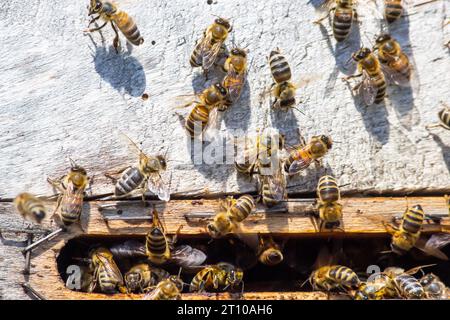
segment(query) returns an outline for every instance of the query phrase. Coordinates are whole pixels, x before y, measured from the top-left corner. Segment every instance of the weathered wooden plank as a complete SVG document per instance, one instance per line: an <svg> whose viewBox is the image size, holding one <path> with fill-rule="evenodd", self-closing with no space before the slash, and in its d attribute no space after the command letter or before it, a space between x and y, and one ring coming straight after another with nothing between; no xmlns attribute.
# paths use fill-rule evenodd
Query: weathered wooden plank
<svg viewBox="0 0 450 320"><path fill-rule="evenodd" d="M111 47L113 32L108 26L101 34L93 34L92 38L81 33L88 23L86 2L64 0L56 3L39 0L30 0L25 7L20 1L4 0L0 9L1 27L0 67L3 81L0 90L2 117L0 121L0 198L10 198L25 190L40 194L52 193L45 177L63 175L68 167L67 156L74 158L96 177L93 189L95 194L111 192L113 187L103 174L108 168L115 169L133 163L136 159L119 140L114 130L119 128L138 141L143 140L143 149L150 153L168 152L174 192L208 187L211 192L245 192L256 189L253 183L237 176L232 165L210 164L193 164L186 136L173 109L177 104L174 97L203 89L214 80L214 76L206 82L201 74L191 69L188 62L194 43L214 18L212 14L233 18L234 31L231 37L239 45L248 46L251 64L247 85L239 103L222 116L221 130L243 129L251 133L266 123L284 130L291 144L297 140L295 133L298 126L306 137L320 133L328 133L338 142L324 162L338 178L346 190L362 191L448 190L449 172L448 148L450 136L441 130L427 132L425 125L435 121L440 99L447 102L450 98L448 52L443 46L442 19L449 14L449 8L441 1L409 10L409 17L401 20L392 28L392 32L407 50L411 49L420 79L420 91L394 88L389 89L386 105L365 107L353 99L341 77L353 71L354 67L345 65L352 51L360 47L360 42L369 45L366 36L381 32L380 21L375 18L373 1L362 4L357 8L362 18L360 30L353 33L348 46L335 46L334 39L326 37L331 30L325 20L323 29L311 22L315 19L314 6L305 1L294 3L288 0L259 2L217 1L210 5L205 1L153 1L150 9L147 1L118 1L119 5L133 16L146 40L142 46L133 49L129 48L118 56ZM295 81L312 75L314 80L298 92L305 117L299 113L271 113L268 99L261 101L260 94L272 83L265 56L275 47L281 47L291 63ZM313 191L318 177L325 171L312 168L292 184L300 184L298 191ZM140 97L145 91L151 97L145 102Z"/></svg>

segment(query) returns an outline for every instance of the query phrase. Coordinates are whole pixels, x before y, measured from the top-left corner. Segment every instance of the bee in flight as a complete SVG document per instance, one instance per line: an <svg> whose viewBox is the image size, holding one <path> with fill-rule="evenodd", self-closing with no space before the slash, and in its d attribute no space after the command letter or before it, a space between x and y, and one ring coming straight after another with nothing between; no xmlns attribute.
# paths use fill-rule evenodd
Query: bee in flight
<svg viewBox="0 0 450 320"><path fill-rule="evenodd" d="M321 224L319 230L322 230L322 226L325 225L325 228L331 228L339 226L342 218L342 205L339 203L340 199L340 190L337 182L335 178L331 176L325 175L320 178L318 184L317 189L319 216L321 220Z"/></svg>
<svg viewBox="0 0 450 320"><path fill-rule="evenodd" d="M397 85L404 86L410 86L412 81L414 86L417 86L414 70L412 63L408 57L403 51L400 45L393 37L388 34L382 34L377 37L375 46L374 47L374 52L377 52L378 59L381 64L382 70L389 81Z"/></svg>
<svg viewBox="0 0 450 320"><path fill-rule="evenodd" d="M232 27L229 21L223 18L219 17L215 19L214 23L209 26L204 33L203 38L197 42L193 51L190 58L190 63L192 67L202 67L205 72L206 72L212 67L216 60L219 54L223 49L223 45L228 36L228 34L232 31Z"/></svg>
<svg viewBox="0 0 450 320"><path fill-rule="evenodd" d="M148 291L148 288L156 285L160 282L170 277L170 274L166 271L162 269L151 266L147 263L141 263L135 265L125 274L124 278L127 289L129 293L136 292L144 292Z"/></svg>
<svg viewBox="0 0 450 320"><path fill-rule="evenodd" d="M158 196L159 199L163 201L169 201L170 197L170 191L160 174L167 169L167 161L165 155L147 156L129 137L122 133L122 134L133 148L139 155L139 161L138 165L126 167L118 171L106 173L105 176L109 178L115 182L115 189L114 194L116 198L123 198L129 196L136 191L140 191L143 199L147 189ZM121 175L117 180L115 176L121 173Z"/></svg>
<svg viewBox="0 0 450 320"><path fill-rule="evenodd" d="M221 262L215 265L211 265L207 266L198 272L194 277L191 282L189 290L191 292L201 292L221 289L225 291L228 287L234 288L238 286L242 283L243 287L243 270L229 263Z"/></svg>
<svg viewBox="0 0 450 320"><path fill-rule="evenodd" d="M121 273L114 260L111 252L107 248L101 247L92 251L90 255L91 259L92 269L94 270L93 281L89 289L89 292L93 292L97 287L101 293L116 293L118 289L118 291L122 293L127 293L127 288L125 287L123 278Z"/></svg>
<svg viewBox="0 0 450 320"><path fill-rule="evenodd" d="M100 18L105 21L104 24L99 27L91 29L87 29L86 32L92 32L101 30L109 21L116 35L113 42L113 45L117 53L120 46L119 36L117 28L122 32L130 43L137 46L143 43L144 41L134 21L125 11L121 10L114 4L110 1L102 0L90 0L89 15L99 14L95 17L93 17L88 26L88 27L93 23Z"/></svg>
<svg viewBox="0 0 450 320"><path fill-rule="evenodd" d="M320 163L320 159L332 148L333 142L330 136L325 135L313 136L308 144L301 136L302 143L298 146L294 147L289 151L289 154L284 164L284 171L290 175L294 175L299 173L309 167L313 161Z"/></svg>
<svg viewBox="0 0 450 320"><path fill-rule="evenodd" d="M280 264L284 259L282 251L280 246L275 242L271 236L264 236L260 234L259 237L259 246L257 255L259 261L263 264L270 266L274 266Z"/></svg>
<svg viewBox="0 0 450 320"><path fill-rule="evenodd" d="M197 136L206 131L208 127L213 127L216 122L218 114L217 110L224 110L224 106L227 104L228 90L220 83L216 83L203 91L198 98L198 102L194 101L182 106L185 107L189 106L193 103L195 103L185 122L185 127L192 139Z"/></svg>
<svg viewBox="0 0 450 320"><path fill-rule="evenodd" d="M355 7L356 0L325 0L320 7L319 12L327 12L327 14L318 20L313 23L319 23L325 19L328 18L332 11L334 11L333 21L332 22L333 30L333 34L337 42L341 42L345 40L349 36L353 23L353 21L357 20L357 13Z"/></svg>
<svg viewBox="0 0 450 320"><path fill-rule="evenodd" d="M224 62L223 69L226 74L222 82L222 86L227 90L227 95L226 102L222 105L220 109L222 111L230 106L238 100L241 94L242 89L245 83L247 72L247 54L245 50L238 48L233 48L230 52L230 54Z"/></svg>
<svg viewBox="0 0 450 320"><path fill-rule="evenodd" d="M381 64L376 55L367 48L362 48L352 55L352 59L357 62L359 74L354 75L344 78L344 82L352 78L363 77L361 82L351 89L354 91L358 91L366 105L378 104L384 101L386 90L386 82L384 74L381 67Z"/></svg>
<svg viewBox="0 0 450 320"><path fill-rule="evenodd" d="M71 159L71 167L67 175L57 181L50 178L47 179L50 184L57 190L60 192L55 209L55 213L59 211L59 217L64 226L69 226L75 223L80 223L80 219L82 211L84 195L86 189L89 183L89 179L86 170L82 167L78 165Z"/></svg>
<svg viewBox="0 0 450 320"><path fill-rule="evenodd" d="M46 209L42 200L35 196L29 193L20 193L14 200L14 204L18 212L21 214L24 219L37 223L41 223L44 218L45 218L46 214Z"/></svg>
<svg viewBox="0 0 450 320"><path fill-rule="evenodd" d="M450 107L449 107L446 105L443 106L445 107L438 112L438 116L439 122L437 123L428 125L427 128L443 127L444 128L448 130L450 130Z"/></svg>
<svg viewBox="0 0 450 320"><path fill-rule="evenodd" d="M150 287L151 291L148 292L144 297L145 300L181 300L181 293L183 289L184 284L179 275L177 276L171 276L168 278L159 282L154 288Z"/></svg>

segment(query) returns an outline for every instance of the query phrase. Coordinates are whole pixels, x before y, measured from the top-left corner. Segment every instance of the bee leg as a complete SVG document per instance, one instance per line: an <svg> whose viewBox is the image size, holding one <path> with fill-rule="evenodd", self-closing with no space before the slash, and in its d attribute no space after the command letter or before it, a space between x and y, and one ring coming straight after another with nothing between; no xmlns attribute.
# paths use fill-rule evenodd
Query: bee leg
<svg viewBox="0 0 450 320"><path fill-rule="evenodd" d="M106 177L112 180L114 184L115 183L116 183L118 179L115 177L114 176L122 173L129 168L131 167L129 166L128 166L116 171L107 172L103 175Z"/></svg>
<svg viewBox="0 0 450 320"><path fill-rule="evenodd" d="M316 159L314 160L316 164L320 167L324 166L323 165L323 163L322 159Z"/></svg>
<svg viewBox="0 0 450 320"><path fill-rule="evenodd" d="M106 21L104 24L99 27L94 28L90 29L87 29L83 31L86 33L88 33L98 31L105 27L107 23Z"/></svg>
<svg viewBox="0 0 450 320"><path fill-rule="evenodd" d="M113 29L116 35L113 41L113 45L116 51L116 53L119 53L119 50L121 46L120 43L119 39L119 35L117 29L114 25L112 21L111 23L112 29Z"/></svg>
<svg viewBox="0 0 450 320"><path fill-rule="evenodd" d="M178 239L178 236L180 232L183 227L183 225L180 225L175 234L172 238L171 241L171 246L174 246L176 243Z"/></svg>
<svg viewBox="0 0 450 320"><path fill-rule="evenodd" d="M99 16L95 17L92 18L89 23L88 26L89 28L89 26L100 18L100 14Z"/></svg>

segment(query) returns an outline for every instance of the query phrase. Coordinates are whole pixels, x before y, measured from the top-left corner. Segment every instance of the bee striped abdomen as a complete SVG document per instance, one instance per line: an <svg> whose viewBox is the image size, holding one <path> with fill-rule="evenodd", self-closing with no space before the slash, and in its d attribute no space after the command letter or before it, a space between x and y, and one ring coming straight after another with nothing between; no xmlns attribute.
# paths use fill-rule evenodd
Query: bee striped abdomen
<svg viewBox="0 0 450 320"><path fill-rule="evenodd" d="M276 205L280 202L278 200L274 199L274 195L272 193L270 189L270 187L265 177L263 180L261 186L261 191L262 201L267 207L271 207Z"/></svg>
<svg viewBox="0 0 450 320"><path fill-rule="evenodd" d="M387 84L386 83L385 78L382 72L381 71L374 75L372 75L373 79L374 82L375 80L375 85L377 88L377 92L374 103L376 104L381 103L384 99L386 92L386 88Z"/></svg>
<svg viewBox="0 0 450 320"><path fill-rule="evenodd" d="M419 232L422 226L424 219L424 212L421 206L417 205L407 210L404 215L402 222L402 229L410 233L415 234Z"/></svg>
<svg viewBox="0 0 450 320"><path fill-rule="evenodd" d="M352 9L337 9L334 16L333 23L333 33L336 40L336 41L340 42L346 39L348 36L350 32L352 24L353 17L353 13Z"/></svg>
<svg viewBox="0 0 450 320"><path fill-rule="evenodd" d="M231 209L232 216L239 222L243 221L254 209L255 208L255 204L252 196L248 195L244 195L239 198L235 204Z"/></svg>
<svg viewBox="0 0 450 320"><path fill-rule="evenodd" d="M115 293L118 282L116 279L114 279L112 274L109 274L108 270L104 268L101 269L99 273L99 282L100 288L103 293Z"/></svg>
<svg viewBox="0 0 450 320"><path fill-rule="evenodd" d="M440 111L439 110L438 116L441 123L446 129L450 129L450 109L446 108L445 108Z"/></svg>
<svg viewBox="0 0 450 320"><path fill-rule="evenodd" d="M83 192L77 192L74 188L72 184L69 184L68 190L64 195L61 201L61 219L63 223L67 226L79 221L82 210L83 196Z"/></svg>
<svg viewBox="0 0 450 320"><path fill-rule="evenodd" d="M291 70L289 65L285 57L281 55L278 51L272 51L270 54L269 61L271 72L274 79L276 83L280 83L288 81L291 79Z"/></svg>
<svg viewBox="0 0 450 320"><path fill-rule="evenodd" d="M115 196L121 196L127 194L131 192L140 186L144 180L144 176L137 167L130 167L125 171L117 182L115 188Z"/></svg>
<svg viewBox="0 0 450 320"><path fill-rule="evenodd" d="M360 282L360 281L356 273L348 267L338 265L336 266L331 267L328 274L329 278L335 281L342 286L346 287L351 288L359 286Z"/></svg>
<svg viewBox="0 0 450 320"><path fill-rule="evenodd" d="M37 201L29 200L24 203L24 208L26 212L31 212L34 216L39 223L44 217L45 217L46 213L44 205L39 201Z"/></svg>
<svg viewBox="0 0 450 320"><path fill-rule="evenodd" d="M207 123L209 119L209 117L210 111L208 107L204 105L196 105L190 113L186 121L185 125L186 129L190 134L192 136L194 136L196 132L195 131L196 126L202 130L203 130Z"/></svg>
<svg viewBox="0 0 450 320"><path fill-rule="evenodd" d="M158 228L154 228L146 235L146 252L149 257L149 260L154 263L164 263L167 259L166 253L168 252L168 245L167 240L164 235L162 231Z"/></svg>
<svg viewBox="0 0 450 320"><path fill-rule="evenodd" d="M213 281L214 272L218 272L217 271L215 267L206 267L197 273L191 281L189 290L190 292L201 291L210 287Z"/></svg>
<svg viewBox="0 0 450 320"><path fill-rule="evenodd" d="M202 66L203 62L203 59L201 55L201 41L199 41L196 45L190 57L190 65L193 67L198 67Z"/></svg>
<svg viewBox="0 0 450 320"><path fill-rule="evenodd" d="M400 17L403 11L401 0L385 0L385 16L388 23L392 23L393 22Z"/></svg>
<svg viewBox="0 0 450 320"><path fill-rule="evenodd" d="M138 45L143 44L144 40L141 36L136 24L135 23L133 19L125 12L121 11L114 15L114 21L125 36L133 45Z"/></svg>
<svg viewBox="0 0 450 320"><path fill-rule="evenodd" d="M395 281L402 294L408 298L422 298L425 294L424 290L422 286L416 278L408 274L401 274L395 278Z"/></svg>
<svg viewBox="0 0 450 320"><path fill-rule="evenodd" d="M321 201L326 202L333 202L338 201L340 197L340 193L339 188L337 182L335 178L330 176L322 176L319 181L317 193Z"/></svg>

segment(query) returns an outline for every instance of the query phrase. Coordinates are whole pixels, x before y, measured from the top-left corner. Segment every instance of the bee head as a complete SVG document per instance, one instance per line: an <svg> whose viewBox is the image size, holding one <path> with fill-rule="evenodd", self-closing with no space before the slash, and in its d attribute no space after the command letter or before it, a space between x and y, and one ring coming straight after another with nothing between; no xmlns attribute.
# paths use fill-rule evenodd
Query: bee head
<svg viewBox="0 0 450 320"><path fill-rule="evenodd" d="M89 15L95 14L100 12L103 6L103 4L101 0L91 0L90 3L89 11Z"/></svg>
<svg viewBox="0 0 450 320"><path fill-rule="evenodd" d="M175 285L178 290L181 291L183 290L184 283L183 282L179 276L174 276L174 275L169 278L171 282Z"/></svg>
<svg viewBox="0 0 450 320"><path fill-rule="evenodd" d="M221 95L225 97L227 94L227 89L220 83L218 83L214 85L216 89Z"/></svg>
<svg viewBox="0 0 450 320"><path fill-rule="evenodd" d="M368 48L362 47L364 48L362 48L352 55L352 57L355 61L359 61L363 60L368 57L371 53L371 50Z"/></svg>
<svg viewBox="0 0 450 320"><path fill-rule="evenodd" d="M226 28L227 31L231 31L231 25L229 21L223 18L218 17L215 21L215 23L222 26Z"/></svg>
<svg viewBox="0 0 450 320"><path fill-rule="evenodd" d="M242 282L243 278L243 270L239 268L235 268L237 269L231 270L228 274L227 279L229 284L232 286L236 286L240 284Z"/></svg>
<svg viewBox="0 0 450 320"><path fill-rule="evenodd" d="M157 155L157 158L160 166L162 170L166 170L167 166L167 162L165 156L163 155Z"/></svg>
<svg viewBox="0 0 450 320"><path fill-rule="evenodd" d="M132 273L127 273L125 276L125 282L128 289L128 290L132 292L138 289L139 284L142 280L142 277L140 273L136 272L130 272Z"/></svg>
<svg viewBox="0 0 450 320"><path fill-rule="evenodd" d="M427 274L420 279L420 284L423 286L427 286L429 285L436 280L438 280L438 279L434 274L430 273L428 274Z"/></svg>
<svg viewBox="0 0 450 320"><path fill-rule="evenodd" d="M326 145L328 149L331 149L333 144L333 142L331 138L331 137L325 135L321 135L320 138L321 141Z"/></svg>
<svg viewBox="0 0 450 320"><path fill-rule="evenodd" d="M382 34L378 36L376 40L376 44L379 45L392 39L392 37L388 34Z"/></svg>

